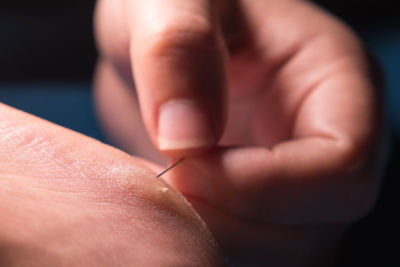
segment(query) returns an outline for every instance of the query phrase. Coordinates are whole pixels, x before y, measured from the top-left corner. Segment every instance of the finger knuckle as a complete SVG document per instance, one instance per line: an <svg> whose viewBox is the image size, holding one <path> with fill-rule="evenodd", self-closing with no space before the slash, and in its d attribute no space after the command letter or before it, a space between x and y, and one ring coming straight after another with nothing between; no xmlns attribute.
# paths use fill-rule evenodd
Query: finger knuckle
<svg viewBox="0 0 400 267"><path fill-rule="evenodd" d="M153 55L160 56L167 55L173 52L179 52L215 49L217 41L217 35L211 22L203 18L191 18L182 23L176 22L167 22L162 25L149 34L149 44L148 48Z"/></svg>

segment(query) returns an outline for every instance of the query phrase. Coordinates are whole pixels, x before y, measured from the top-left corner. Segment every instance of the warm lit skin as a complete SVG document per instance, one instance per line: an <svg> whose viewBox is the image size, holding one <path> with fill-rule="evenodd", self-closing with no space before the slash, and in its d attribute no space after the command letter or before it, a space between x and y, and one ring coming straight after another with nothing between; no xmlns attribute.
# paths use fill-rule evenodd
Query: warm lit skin
<svg viewBox="0 0 400 267"><path fill-rule="evenodd" d="M95 81L95 99L105 128L117 144L143 158L135 158L117 149L7 106L0 103L0 266L221 266L223 256L233 266L329 266L334 263L340 241L349 224L364 216L372 209L378 192L386 157L385 127L379 99L379 85L375 79L376 75L358 39L339 21L305 1L279 0L99 0L96 10L96 31L100 56ZM168 158L176 158L186 156L185 161L160 179L154 178ZM177 102L181 112L171 121L167 120ZM198 110L197 121L188 118ZM181 192L194 207L195 211L177 191ZM136 87L137 98L133 84L133 73ZM159 111L169 111L161 117ZM221 253L214 236L222 249Z"/></svg>
<svg viewBox="0 0 400 267"><path fill-rule="evenodd" d="M36 267L69 266L222 266L222 261L215 241L198 216L183 198L161 180L154 178L156 174L144 161L132 157L116 149L84 136L4 105L0 104L0 197L0 266Z"/></svg>
<svg viewBox="0 0 400 267"><path fill-rule="evenodd" d="M330 266L336 256L336 248L347 226L365 215L372 209L377 195L386 157L385 130L379 95L381 89L375 79L376 75L361 43L344 24L306 1L276 0L241 0L236 1L186 0L100 0L97 7L96 26L100 56L96 79L96 98L99 112L111 137L129 151L156 162L166 162L159 152L174 159L186 155L186 161L165 176L166 182L186 196L206 222L231 262L275 266ZM168 104L188 103L199 111L198 120L189 120L186 115L166 124L159 114ZM174 131L167 142L162 128L166 125ZM133 74L135 82L137 97L133 85Z"/></svg>

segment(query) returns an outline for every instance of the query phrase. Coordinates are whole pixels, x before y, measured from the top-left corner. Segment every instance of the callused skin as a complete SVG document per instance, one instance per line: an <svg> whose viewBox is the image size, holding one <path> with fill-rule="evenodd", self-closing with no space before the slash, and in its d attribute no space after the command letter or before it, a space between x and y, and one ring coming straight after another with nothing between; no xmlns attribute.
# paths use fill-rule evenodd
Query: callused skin
<svg viewBox="0 0 400 267"><path fill-rule="evenodd" d="M155 174L145 163L109 146L4 105L0 105L0 244L0 266L221 266L222 262L214 239L198 216L182 197L161 180L155 178Z"/></svg>

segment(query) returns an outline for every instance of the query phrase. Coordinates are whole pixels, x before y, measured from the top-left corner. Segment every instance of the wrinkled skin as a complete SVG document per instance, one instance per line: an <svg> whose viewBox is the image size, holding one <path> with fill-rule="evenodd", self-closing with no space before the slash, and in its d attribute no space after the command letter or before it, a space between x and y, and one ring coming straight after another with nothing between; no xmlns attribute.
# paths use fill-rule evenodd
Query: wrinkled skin
<svg viewBox="0 0 400 267"><path fill-rule="evenodd" d="M0 105L0 266L37 267L54 266L221 266L222 262L215 241L198 216L183 198L161 180L154 178L156 174L144 161L132 157L112 147L4 105Z"/></svg>
<svg viewBox="0 0 400 267"><path fill-rule="evenodd" d="M307 2L286 0L191 1L179 0L118 1L99 0L96 13L96 28L100 57L97 70L95 99L105 128L118 144L127 150L155 162L165 162L165 156L175 158L186 155L186 161L165 176L166 181L188 198L213 232L232 264L279 266L328 266L334 263L339 243L348 225L366 215L373 207L378 193L386 158L385 128L380 100L380 86L375 80L376 75L361 43L347 27L335 18ZM209 118L207 129L190 121L178 120L170 124L173 130L182 131L176 135L197 134L184 129L186 124L199 129L197 139L185 140L173 149L165 149L164 139L160 138L159 111L174 99L189 101L204 111L202 115Z"/></svg>

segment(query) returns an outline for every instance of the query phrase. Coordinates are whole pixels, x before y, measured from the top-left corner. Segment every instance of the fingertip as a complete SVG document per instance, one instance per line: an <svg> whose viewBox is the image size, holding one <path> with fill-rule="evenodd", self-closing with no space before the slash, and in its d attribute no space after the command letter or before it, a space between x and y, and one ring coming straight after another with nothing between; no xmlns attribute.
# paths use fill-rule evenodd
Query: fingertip
<svg viewBox="0 0 400 267"><path fill-rule="evenodd" d="M144 4L144 2L137 2L142 10L149 9L158 14L157 19L146 17L143 12L134 12L138 17L143 16L140 21L148 21L146 27L132 27L131 58L142 116L151 139L160 152L168 157L190 155L200 153L215 145L221 137L225 122L226 104L226 51L212 12L213 8L208 1L191 2L183 1L178 5L157 0L152 0L153 4L157 4L159 8L155 10L153 5Z"/></svg>
<svg viewBox="0 0 400 267"><path fill-rule="evenodd" d="M213 126L213 122L206 109L203 108L192 100L184 99L175 99L164 104L160 107L158 123L158 130L157 139L159 150L170 154L175 151L188 152L200 151L215 144L217 137Z"/></svg>

